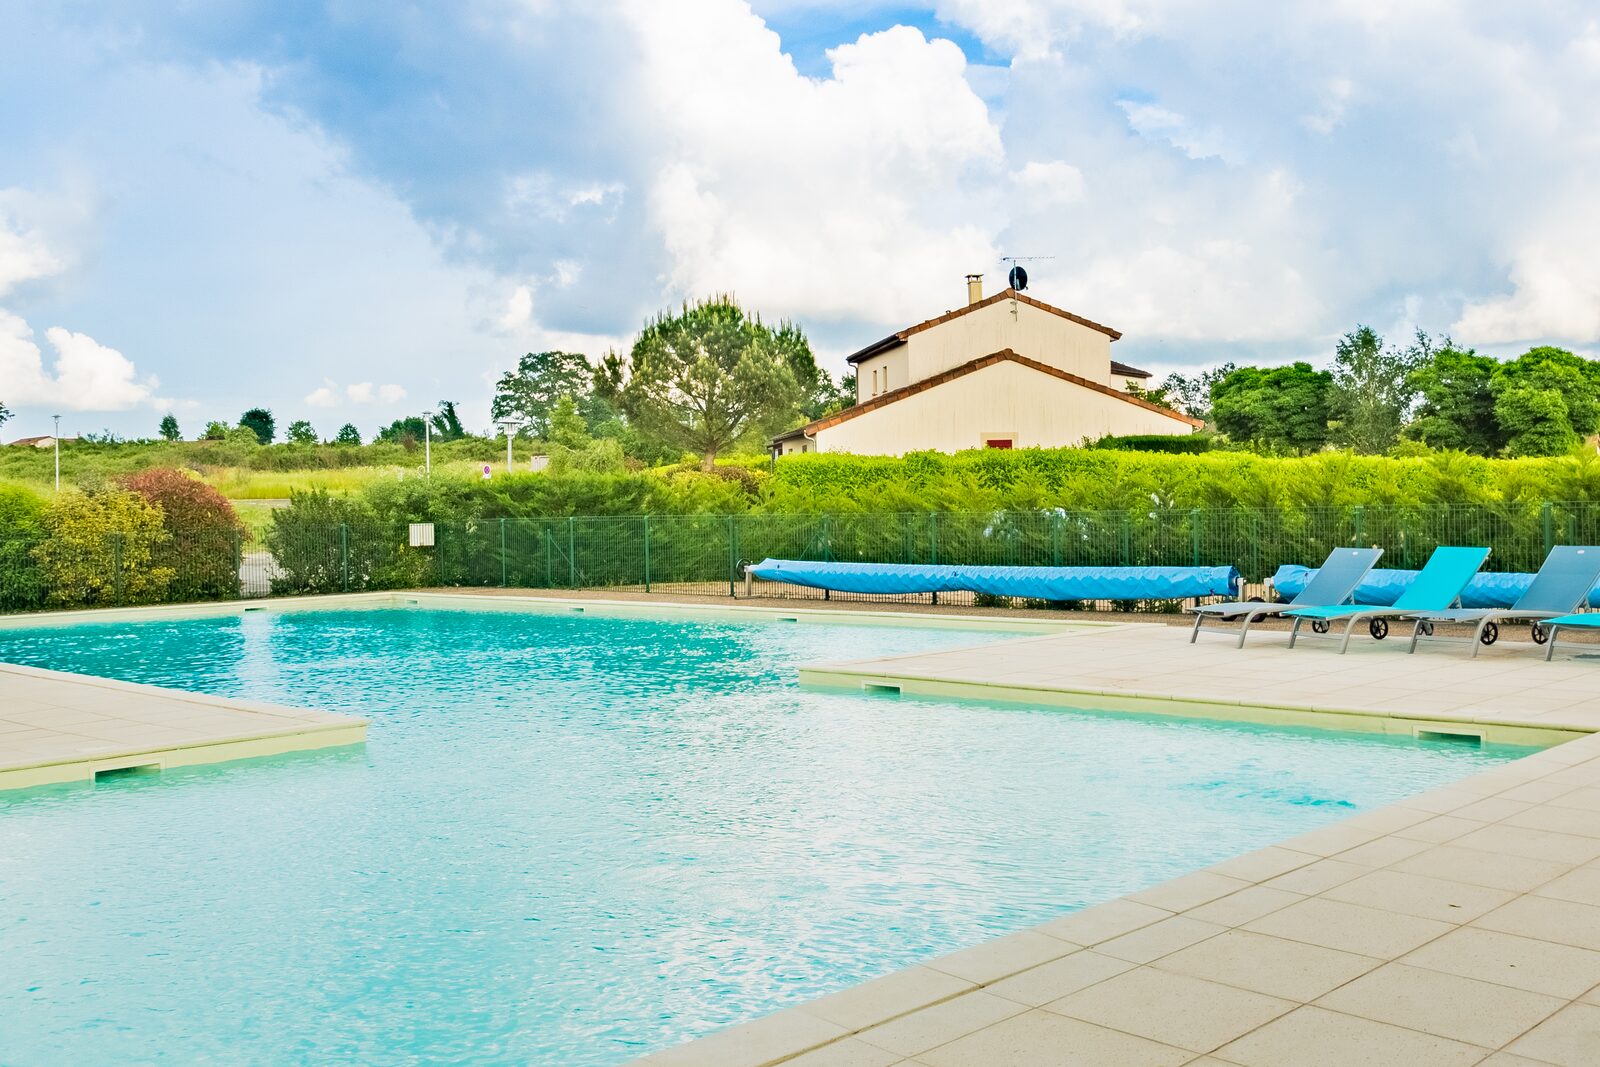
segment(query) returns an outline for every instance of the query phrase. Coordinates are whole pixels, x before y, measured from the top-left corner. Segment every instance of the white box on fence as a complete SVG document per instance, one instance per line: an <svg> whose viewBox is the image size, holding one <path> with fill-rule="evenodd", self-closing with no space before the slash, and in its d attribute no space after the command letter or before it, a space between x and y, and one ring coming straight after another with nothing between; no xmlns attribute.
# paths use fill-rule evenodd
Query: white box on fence
<svg viewBox="0 0 1600 1067"><path fill-rule="evenodd" d="M414 548L425 547L433 547L435 543L435 531L433 523L411 523L409 527L409 545Z"/></svg>

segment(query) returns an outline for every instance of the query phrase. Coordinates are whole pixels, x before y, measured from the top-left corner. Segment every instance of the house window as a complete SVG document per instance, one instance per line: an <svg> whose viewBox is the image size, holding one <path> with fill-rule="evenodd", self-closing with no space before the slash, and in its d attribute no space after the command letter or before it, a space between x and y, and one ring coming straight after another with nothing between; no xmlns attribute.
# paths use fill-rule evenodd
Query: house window
<svg viewBox="0 0 1600 1067"><path fill-rule="evenodd" d="M1009 438L986 438L984 447L992 449L1013 449L1013 439Z"/></svg>
<svg viewBox="0 0 1600 1067"><path fill-rule="evenodd" d="M879 385L879 369L875 368L874 367L872 381L872 393L875 397L880 392Z"/></svg>

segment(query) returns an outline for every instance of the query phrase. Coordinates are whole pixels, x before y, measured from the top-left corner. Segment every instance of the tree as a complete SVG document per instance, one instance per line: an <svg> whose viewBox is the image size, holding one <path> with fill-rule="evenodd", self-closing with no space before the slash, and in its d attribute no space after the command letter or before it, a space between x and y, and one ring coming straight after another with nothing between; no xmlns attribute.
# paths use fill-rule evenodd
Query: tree
<svg viewBox="0 0 1600 1067"><path fill-rule="evenodd" d="M668 444L700 452L702 469L712 471L716 456L749 431L777 426L794 418L801 397L786 352L773 331L746 315L729 297L717 297L692 306L686 304L677 315L661 314L645 328L632 349L625 408L644 431Z"/></svg>
<svg viewBox="0 0 1600 1067"><path fill-rule="evenodd" d="M519 421L531 434L542 438L547 435L550 413L557 401L564 397L580 400L593 388L594 370L584 355L566 351L544 351L523 355L515 370L506 373L499 379L491 406L491 417L496 421Z"/></svg>
<svg viewBox="0 0 1600 1067"><path fill-rule="evenodd" d="M345 423L338 431L335 438L335 444L345 446L358 446L362 444L361 436L357 427L351 423Z"/></svg>
<svg viewBox="0 0 1600 1067"><path fill-rule="evenodd" d="M239 426L252 429L263 446L271 443L275 434L275 421L271 411L260 407L247 410L241 417Z"/></svg>
<svg viewBox="0 0 1600 1067"><path fill-rule="evenodd" d="M1405 437L1416 440L1436 449L1465 451L1483 455L1495 455L1506 442L1495 413L1495 399L1490 383L1499 363L1495 359L1457 348L1447 336L1437 347L1427 343L1427 357L1408 373L1408 386L1419 399L1414 417L1403 431ZM1419 335L1419 342L1425 341L1425 335Z"/></svg>
<svg viewBox="0 0 1600 1067"><path fill-rule="evenodd" d="M1402 350L1385 345L1381 336L1368 326L1360 325L1342 337L1336 345L1331 399L1332 413L1337 422L1336 435L1339 442L1362 454L1386 453L1398 440L1415 397L1408 375L1427 359L1430 342L1420 330L1411 346Z"/></svg>
<svg viewBox="0 0 1600 1067"><path fill-rule="evenodd" d="M158 510L168 538L152 550L152 563L174 571L167 592L168 599L184 601L237 597L239 590L238 554L248 532L229 501L211 486L185 471L167 468L153 468L119 478L118 487L136 494Z"/></svg>
<svg viewBox="0 0 1600 1067"><path fill-rule="evenodd" d="M231 429L227 424L221 421L215 420L208 422L200 440L213 441L225 441L229 436Z"/></svg>
<svg viewBox="0 0 1600 1067"><path fill-rule="evenodd" d="M1212 415L1219 429L1232 440L1268 451L1291 451L1302 455L1320 449L1329 441L1329 418L1333 376L1328 371L1317 371L1304 361L1272 368L1238 367L1211 386Z"/></svg>
<svg viewBox="0 0 1600 1067"><path fill-rule="evenodd" d="M311 423L306 420L296 420L289 425L286 432L286 441L291 444L312 445L317 444L318 440L316 433Z"/></svg>
<svg viewBox="0 0 1600 1067"><path fill-rule="evenodd" d="M1170 373L1160 384L1155 391L1162 395L1166 404L1193 417L1208 422L1212 421L1211 398L1213 386L1238 368L1232 363L1227 361L1219 366L1189 375Z"/></svg>
<svg viewBox="0 0 1600 1067"><path fill-rule="evenodd" d="M432 415L431 422L434 437L442 441L460 440L467 435L459 419L454 401L442 400L439 403L439 411Z"/></svg>
<svg viewBox="0 0 1600 1067"><path fill-rule="evenodd" d="M1491 378L1491 390L1495 399L1495 416L1506 442L1504 451L1513 456L1555 455L1570 450L1579 440L1600 430L1600 366L1567 350L1541 345L1498 367Z"/></svg>
<svg viewBox="0 0 1600 1067"><path fill-rule="evenodd" d="M159 426L160 436L167 441L177 441L181 439L181 432L178 422L172 413L168 413L161 420Z"/></svg>
<svg viewBox="0 0 1600 1067"><path fill-rule="evenodd" d="M397 443L409 449L418 446L422 441L427 431L426 425L422 416L410 416L394 420L390 425L379 430L374 440L391 443Z"/></svg>
<svg viewBox="0 0 1600 1067"><path fill-rule="evenodd" d="M0 425L2 425L12 417L12 412L2 403L0 403Z"/></svg>

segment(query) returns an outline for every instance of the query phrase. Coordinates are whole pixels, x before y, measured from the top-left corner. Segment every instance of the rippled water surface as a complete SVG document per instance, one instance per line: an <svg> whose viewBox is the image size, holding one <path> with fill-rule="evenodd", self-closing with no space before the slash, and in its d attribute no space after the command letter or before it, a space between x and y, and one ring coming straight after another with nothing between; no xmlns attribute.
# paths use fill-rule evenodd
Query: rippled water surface
<svg viewBox="0 0 1600 1067"><path fill-rule="evenodd" d="M905 628L668 621L400 610L313 613L0 632L0 660L362 714L372 720L368 746L0 796L0 1064L394 1064L424 1062L601 1067L1126 892L1521 754L1361 735L806 691L793 683L797 664L997 641L996 634Z"/></svg>

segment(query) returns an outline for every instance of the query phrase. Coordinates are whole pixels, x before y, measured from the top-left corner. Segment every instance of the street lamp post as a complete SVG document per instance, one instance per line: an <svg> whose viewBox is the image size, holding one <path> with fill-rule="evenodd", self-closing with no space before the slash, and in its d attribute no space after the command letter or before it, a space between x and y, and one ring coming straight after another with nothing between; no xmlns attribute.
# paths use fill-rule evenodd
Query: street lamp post
<svg viewBox="0 0 1600 1067"><path fill-rule="evenodd" d="M515 431L519 428L520 424L512 421L507 421L499 424L506 436L506 454L507 474L514 473L513 440Z"/></svg>
<svg viewBox="0 0 1600 1067"><path fill-rule="evenodd" d="M432 412L425 412L423 416L425 435L425 475L431 479L431 426Z"/></svg>
<svg viewBox="0 0 1600 1067"><path fill-rule="evenodd" d="M54 434L53 438L54 452L54 464L55 470L54 475L55 491L59 493L60 489L60 419L62 417L58 414L53 416L54 424Z"/></svg>

